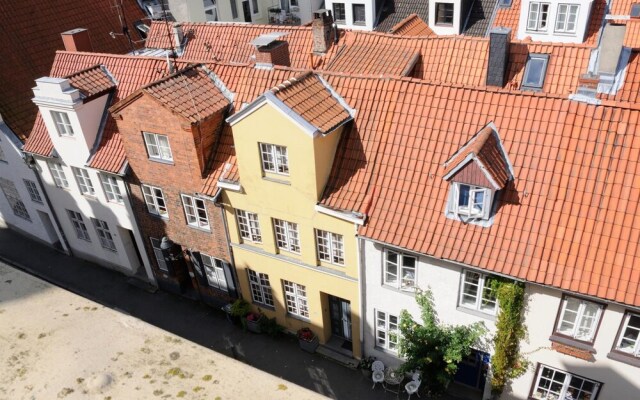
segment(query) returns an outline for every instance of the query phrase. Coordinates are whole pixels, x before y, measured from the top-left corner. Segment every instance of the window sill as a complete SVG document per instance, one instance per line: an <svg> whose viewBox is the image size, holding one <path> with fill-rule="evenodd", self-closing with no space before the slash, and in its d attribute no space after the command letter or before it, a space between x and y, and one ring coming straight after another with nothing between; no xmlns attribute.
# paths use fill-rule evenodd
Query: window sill
<svg viewBox="0 0 640 400"><path fill-rule="evenodd" d="M153 162L162 163L160 164L175 165L174 162L175 161L170 161L162 159L155 158L149 157L148 156L148 160Z"/></svg>
<svg viewBox="0 0 640 400"><path fill-rule="evenodd" d="M457 305L456 310L460 312L479 317L492 321L496 321L496 315L487 313L479 310L469 308L462 306L458 306Z"/></svg>
<svg viewBox="0 0 640 400"><path fill-rule="evenodd" d="M570 338L554 334L549 337L550 341L575 348L584 351L588 352L592 354L597 354L595 349L590 343L580 341Z"/></svg>
<svg viewBox="0 0 640 400"><path fill-rule="evenodd" d="M262 179L266 181L282 184L291 186L291 184L289 181L282 179L275 178L268 176L263 176Z"/></svg>
<svg viewBox="0 0 640 400"><path fill-rule="evenodd" d="M286 317L294 319L308 323L310 322L310 319L306 317L304 317L294 314L287 312Z"/></svg>
<svg viewBox="0 0 640 400"><path fill-rule="evenodd" d="M437 23L436 21L435 26L442 27L453 27L453 23Z"/></svg>
<svg viewBox="0 0 640 400"><path fill-rule="evenodd" d="M336 18L335 23L341 25L346 25L346 20L337 20Z"/></svg>
<svg viewBox="0 0 640 400"><path fill-rule="evenodd" d="M410 296L415 297L416 289L417 288L414 288L410 290L403 290L397 287L389 285L390 284L383 283L382 286L384 288L400 293Z"/></svg>
<svg viewBox="0 0 640 400"><path fill-rule="evenodd" d="M204 232L211 233L211 229L209 228L204 228L199 226L188 224L187 225L188 227L193 229L196 230Z"/></svg>
<svg viewBox="0 0 640 400"><path fill-rule="evenodd" d="M397 358L399 358L398 352L393 350L387 349L376 345L375 347L374 345L375 350L376 350L383 353L388 354Z"/></svg>
<svg viewBox="0 0 640 400"><path fill-rule="evenodd" d="M354 21L353 25L356 26L366 26L366 21Z"/></svg>
<svg viewBox="0 0 640 400"><path fill-rule="evenodd" d="M327 268L345 268L345 264L341 264L333 263L329 261L323 260L319 260L318 264L316 266Z"/></svg>
<svg viewBox="0 0 640 400"><path fill-rule="evenodd" d="M275 306L271 306L266 304L255 301L252 300L252 303L259 308L261 308L275 312Z"/></svg>
<svg viewBox="0 0 640 400"><path fill-rule="evenodd" d="M622 352L615 350L613 350L607 354L607 358L612 360L617 361L636 367L640 367L640 358L633 356L633 355Z"/></svg>
<svg viewBox="0 0 640 400"><path fill-rule="evenodd" d="M535 87L531 86L521 85L520 89L523 91L541 92L542 91L542 87Z"/></svg>
<svg viewBox="0 0 640 400"><path fill-rule="evenodd" d="M158 219L164 221L168 221L169 219L169 217L168 216L164 216L157 214L153 214L155 213L148 212L147 214L153 218Z"/></svg>

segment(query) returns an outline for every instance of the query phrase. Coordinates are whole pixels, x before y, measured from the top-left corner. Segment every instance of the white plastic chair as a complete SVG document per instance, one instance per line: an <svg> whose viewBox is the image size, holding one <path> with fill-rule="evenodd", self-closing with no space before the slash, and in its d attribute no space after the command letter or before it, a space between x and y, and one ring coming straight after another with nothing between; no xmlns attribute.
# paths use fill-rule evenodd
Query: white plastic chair
<svg viewBox="0 0 640 400"><path fill-rule="evenodd" d="M382 361L378 360L377 360L373 362L371 367L372 371L384 371L385 367L384 363Z"/></svg>
<svg viewBox="0 0 640 400"><path fill-rule="evenodd" d="M409 382L405 385L405 391L409 394L408 399L410 399L413 394L416 394L419 398L420 396L418 392L421 382L419 373L414 373L413 378L413 380Z"/></svg>
<svg viewBox="0 0 640 400"><path fill-rule="evenodd" d="M374 389L376 384L379 383L384 384L384 377L385 379L384 371L385 367L383 362L379 360L377 360L372 363L372 376L373 384L372 389Z"/></svg>

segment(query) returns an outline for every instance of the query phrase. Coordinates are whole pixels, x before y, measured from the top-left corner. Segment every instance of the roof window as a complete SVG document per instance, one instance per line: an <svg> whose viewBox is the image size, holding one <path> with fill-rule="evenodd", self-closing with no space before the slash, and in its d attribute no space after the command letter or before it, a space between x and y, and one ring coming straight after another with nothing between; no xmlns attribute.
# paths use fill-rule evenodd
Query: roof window
<svg viewBox="0 0 640 400"><path fill-rule="evenodd" d="M549 58L549 54L529 54L526 65L521 87L526 90L532 90L537 91L542 90L545 78Z"/></svg>

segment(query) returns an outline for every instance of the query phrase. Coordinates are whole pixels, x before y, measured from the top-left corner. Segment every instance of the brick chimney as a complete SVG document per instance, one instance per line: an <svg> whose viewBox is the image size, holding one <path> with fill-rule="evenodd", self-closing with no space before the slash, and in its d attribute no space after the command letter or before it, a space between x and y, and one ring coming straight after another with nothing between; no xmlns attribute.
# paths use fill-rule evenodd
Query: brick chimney
<svg viewBox="0 0 640 400"><path fill-rule="evenodd" d="M507 67L508 68L511 32L510 28L499 27L491 30L489 36L489 55L487 68L486 85L491 86L504 87L506 78Z"/></svg>
<svg viewBox="0 0 640 400"><path fill-rule="evenodd" d="M327 52L331 46L336 34L333 25L333 20L331 10L320 9L313 13L312 27L313 41L313 52L317 54L323 54Z"/></svg>
<svg viewBox="0 0 640 400"><path fill-rule="evenodd" d="M290 58L288 42L277 40L263 46L256 46L256 50L255 55L257 68L271 68L275 65L290 66Z"/></svg>
<svg viewBox="0 0 640 400"><path fill-rule="evenodd" d="M77 28L61 33L61 34L65 50L75 52L89 52L93 51L90 39L88 30L83 28Z"/></svg>

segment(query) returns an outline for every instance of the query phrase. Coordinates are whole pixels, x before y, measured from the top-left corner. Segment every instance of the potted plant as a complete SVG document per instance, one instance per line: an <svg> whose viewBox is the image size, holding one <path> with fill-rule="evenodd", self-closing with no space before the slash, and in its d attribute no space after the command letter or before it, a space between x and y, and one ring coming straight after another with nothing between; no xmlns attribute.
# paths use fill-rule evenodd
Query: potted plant
<svg viewBox="0 0 640 400"><path fill-rule="evenodd" d="M250 332L257 333L261 333L262 320L265 316L259 312L249 312L246 316L246 327Z"/></svg>
<svg viewBox="0 0 640 400"><path fill-rule="evenodd" d="M358 367L361 371L364 376L368 378L371 378L372 374L372 365L376 358L372 356L367 356L369 357L363 357L360 361L358 365Z"/></svg>
<svg viewBox="0 0 640 400"><path fill-rule="evenodd" d="M319 339L307 326L298 330L297 334L299 341L299 345L302 350L310 353L314 353L319 345Z"/></svg>
<svg viewBox="0 0 640 400"><path fill-rule="evenodd" d="M244 325L245 316L251 311L251 306L246 300L242 299L238 299L233 303L232 303L228 309L228 314L232 322L236 323L240 322Z"/></svg>

